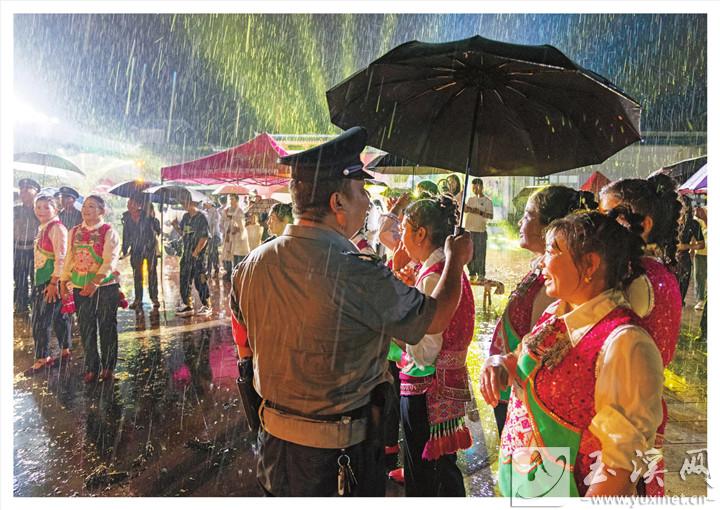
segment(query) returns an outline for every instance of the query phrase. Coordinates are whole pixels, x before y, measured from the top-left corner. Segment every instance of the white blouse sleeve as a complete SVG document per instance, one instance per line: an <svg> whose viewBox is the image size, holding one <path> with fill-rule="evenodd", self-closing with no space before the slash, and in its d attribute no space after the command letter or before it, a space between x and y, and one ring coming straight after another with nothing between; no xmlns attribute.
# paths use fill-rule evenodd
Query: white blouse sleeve
<svg viewBox="0 0 720 510"><path fill-rule="evenodd" d="M423 368L433 365L442 347L443 336L441 332L440 334L427 334L415 345L406 344L406 352L418 367ZM433 273L423 279L419 290L426 295L431 295L434 289L439 282L441 274Z"/></svg>
<svg viewBox="0 0 720 510"><path fill-rule="evenodd" d="M642 467L647 467L640 457L653 447L657 429L661 422L663 414L661 401L664 381L662 360L658 349L646 330L636 326L624 326L617 329L609 336L597 362L597 380L595 392L595 404L596 414L588 429L600 440L602 447L602 462L608 467L642 472Z"/></svg>

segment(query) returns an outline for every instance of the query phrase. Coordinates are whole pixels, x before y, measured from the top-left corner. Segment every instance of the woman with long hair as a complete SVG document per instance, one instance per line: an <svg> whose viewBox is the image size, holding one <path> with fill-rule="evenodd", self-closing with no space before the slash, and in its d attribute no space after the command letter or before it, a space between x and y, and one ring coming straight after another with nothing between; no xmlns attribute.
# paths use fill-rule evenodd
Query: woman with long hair
<svg viewBox="0 0 720 510"><path fill-rule="evenodd" d="M642 273L643 240L635 233L641 228L638 223L631 223L632 231L622 227L614 218L592 211L572 214L551 223L546 234L546 252L540 264L548 296L558 300L548 307L518 348L486 366L482 372L481 391L487 403L496 406L502 386L512 383L512 391L506 423L501 436L499 483L504 495L523 493L526 485L543 484L539 470L548 470L544 463L561 462L572 474L564 488L572 496L631 495L645 479L647 465L637 456L651 450L662 415L663 368L660 353L649 333L637 324L637 318L624 296L623 290ZM525 448L540 447L539 455L524 456ZM568 457L561 459L556 451L544 448L567 448Z"/></svg>
<svg viewBox="0 0 720 510"><path fill-rule="evenodd" d="M600 191L600 212L614 215L623 226L638 222L641 226L640 234L646 245L641 262L643 273L626 288L626 297L639 319L638 323L651 335L661 354L665 368L673 358L679 337L682 311L682 298L677 275L678 265L676 258L679 220L682 207L675 190L676 184L668 175L657 174L647 179L622 179L609 184ZM661 458L658 462L659 476L644 488L647 495L660 496L664 494L663 472L664 462ZM663 443L665 426L667 422L667 409L663 399L663 420L658 430L655 447L660 448Z"/></svg>
<svg viewBox="0 0 720 510"><path fill-rule="evenodd" d="M529 332L541 314L552 301L545 292L544 280L539 264L545 249L544 231L553 220L561 218L574 211L595 209L597 204L592 193L557 185L552 185L534 193L528 200L522 217L519 222L519 246L534 254L530 269L511 294L502 315L495 328L489 352L490 355L506 354L515 350L523 337ZM499 403L494 409L498 432L502 432L507 412L507 403L510 392L509 388L502 392Z"/></svg>

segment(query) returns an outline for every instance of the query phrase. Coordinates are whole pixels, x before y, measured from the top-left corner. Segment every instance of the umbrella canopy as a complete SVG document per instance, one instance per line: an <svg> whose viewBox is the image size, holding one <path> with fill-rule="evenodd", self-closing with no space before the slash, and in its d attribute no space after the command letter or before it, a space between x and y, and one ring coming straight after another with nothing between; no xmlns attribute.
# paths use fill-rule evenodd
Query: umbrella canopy
<svg viewBox="0 0 720 510"><path fill-rule="evenodd" d="M701 156L699 157L686 159L658 169L659 171L668 175L674 179L679 184L685 182L701 168L707 164L707 156Z"/></svg>
<svg viewBox="0 0 720 510"><path fill-rule="evenodd" d="M366 165L366 169L373 172L382 174L405 175L428 175L448 173L448 170L434 167L424 166L417 165L408 160L392 154L386 154L375 157L371 162Z"/></svg>
<svg viewBox="0 0 720 510"><path fill-rule="evenodd" d="M161 174L163 181L172 181L205 184L219 184L229 182L236 182L242 179L250 179L259 184L282 184L289 179L289 167L277 163L278 158L288 154L268 133L262 133L244 144L195 160L161 168Z"/></svg>
<svg viewBox="0 0 720 510"><path fill-rule="evenodd" d="M281 203L277 200L272 198L262 198L258 199L251 203L246 211L246 214L257 214L260 216L268 213L274 204Z"/></svg>
<svg viewBox="0 0 720 510"><path fill-rule="evenodd" d="M249 189L241 185L237 184L223 184L217 188L211 193L214 195L228 195L232 194L239 195L246 195L250 193Z"/></svg>
<svg viewBox="0 0 720 510"><path fill-rule="evenodd" d="M707 194L707 164L704 165L684 183L678 188L678 191L683 194L693 193L702 194Z"/></svg>
<svg viewBox="0 0 720 510"><path fill-rule="evenodd" d="M157 186L157 183L136 179L122 182L113 186L108 189L108 193L127 198L143 191L150 187Z"/></svg>
<svg viewBox="0 0 720 510"><path fill-rule="evenodd" d="M177 185L158 185L146 189L142 192L151 195L151 201L155 203L172 204L183 204L189 201L198 202L211 201L206 195L198 191Z"/></svg>
<svg viewBox="0 0 720 510"><path fill-rule="evenodd" d="M16 153L14 156L13 168L16 170L37 174L63 177L73 173L81 176L85 176L84 172L73 163L62 157L51 154L36 152L25 152L23 153Z"/></svg>
<svg viewBox="0 0 720 510"><path fill-rule="evenodd" d="M639 139L640 106L606 79L577 65L553 46L529 46L504 43L476 36L468 39L437 44L412 41L399 46L328 91L327 98L332 122L343 129L362 124L368 131L370 145L422 164L459 171L469 170L473 175L542 175L602 162L618 151Z"/></svg>
<svg viewBox="0 0 720 510"><path fill-rule="evenodd" d="M580 188L580 190L589 191L597 195L603 187L611 182L610 179L600 172L596 171L595 170Z"/></svg>

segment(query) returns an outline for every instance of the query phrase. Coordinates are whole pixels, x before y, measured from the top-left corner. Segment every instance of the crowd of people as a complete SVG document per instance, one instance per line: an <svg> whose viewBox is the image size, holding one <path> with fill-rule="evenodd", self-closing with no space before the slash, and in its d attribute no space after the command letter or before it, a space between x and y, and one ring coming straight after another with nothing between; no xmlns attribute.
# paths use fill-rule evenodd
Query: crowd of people
<svg viewBox="0 0 720 510"><path fill-rule="evenodd" d="M375 222L370 220L371 203L360 153L366 145L367 132L358 126L315 148L280 158L290 168L292 204L275 204L264 218L241 206L238 195L229 195L226 207L186 200L182 218L171 223L182 240L179 274L181 301L175 315L211 314L209 276L231 281L230 308L241 373L238 382L249 423L256 429L258 450L257 478L265 494L277 496L384 496L387 476L404 483L407 496L465 496L465 489L456 454L474 442L464 417L472 396L466 363L476 315L472 284L486 280L487 222L493 219L493 203L484 193L483 180L475 177L461 219L464 192L455 174L437 183L422 180L415 191L395 198ZM534 255L527 273L517 284L496 326L479 382L483 400L493 408L499 436L499 487L504 496L538 483L535 473L554 458L545 449L559 446L569 451L567 495L663 495L662 441L668 414L663 398L663 371L673 359L694 260L697 298L706 325L706 216L702 208L695 209L666 174L621 180L606 185L598 195L552 184L529 197L519 224L519 246ZM77 191L64 186L56 196L44 194L32 178L19 181L21 205L15 207L15 307L23 313L31 303L35 358L30 374L70 358L72 311L76 312L84 353L85 381L112 378L117 360L117 309L124 298L118 285L118 259L129 255L134 277L134 310L143 307L143 267L147 265L149 295L154 309L159 309L157 267L161 226L150 203L141 194L130 197L122 221L122 237L103 217L107 208L101 196L87 195L77 216ZM61 355L50 357L50 333L57 337ZM542 447L542 457L523 455L532 447ZM193 309L192 285L200 298L200 310Z"/></svg>
<svg viewBox="0 0 720 510"><path fill-rule="evenodd" d="M388 456L398 455L398 424L404 433L403 470L389 476L404 482L406 496L462 496L466 492L456 460L457 451L470 447L472 438L464 420L469 393L466 360L476 316L470 281L484 278L484 235L492 210L483 199L481 179L472 182L476 199L466 204L465 233L455 233L462 194L448 178L445 190L430 181L420 182L415 199L407 193L393 202L383 216L376 236L388 253L387 262L367 251L362 231L370 201L361 184L367 178L358 157L365 144L365 130L355 127L334 140L280 160L291 167L293 206L296 220L283 235L251 252L238 266L233 277L232 308L239 354L251 365L251 390L256 391L259 454L258 481L268 495L384 495ZM693 225L672 179L663 174L644 179L621 179L606 186L598 195L552 184L531 196L520 221L520 246L535 255L527 274L517 285L497 325L479 383L484 401L494 408L500 440L499 490L505 495L537 482L536 474L552 457L521 456L527 447L565 447L570 454L567 495L663 494L662 441L667 414L663 398L663 370L672 360L679 336L683 299L681 250L696 253L704 248L702 228ZM298 310L286 304L304 302Z"/></svg>
<svg viewBox="0 0 720 510"><path fill-rule="evenodd" d="M31 314L32 333L35 344L35 362L25 373L31 375L67 362L71 356L73 314L76 318L84 353L84 380L88 383L112 378L117 361L118 344L117 325L117 308L126 306L137 311L143 311L145 273L153 313L160 310L158 274L162 230L149 194L133 193L127 200L127 209L121 216L121 228L117 229L104 219L107 209L106 201L99 195L85 196L80 208L75 204L81 197L77 190L67 186L43 189L38 182L29 177L18 181L20 204L14 207L14 300L16 314ZM212 202L202 204L190 200L182 205L185 211L181 220L171 222L181 237L179 283L181 300L176 311L177 317L188 317L195 314L209 316L212 312L207 270L219 276L221 259L224 263L225 280L229 281L232 268L267 237L278 235L287 223L293 222L290 205L276 204L269 212L266 228L260 225L257 213L247 212L238 205L238 195L230 195L227 208ZM134 301L129 305L120 289L118 263L128 256L134 281ZM50 337L55 333L60 350L56 356L51 355ZM195 312L191 295L193 284L202 305Z"/></svg>

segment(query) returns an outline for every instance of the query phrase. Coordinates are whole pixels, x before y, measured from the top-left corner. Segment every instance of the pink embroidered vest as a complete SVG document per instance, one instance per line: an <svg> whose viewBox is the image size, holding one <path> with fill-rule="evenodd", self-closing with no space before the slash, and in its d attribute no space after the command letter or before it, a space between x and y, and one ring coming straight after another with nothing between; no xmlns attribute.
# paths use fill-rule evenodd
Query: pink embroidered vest
<svg viewBox="0 0 720 510"><path fill-rule="evenodd" d="M70 232L70 248L73 252L73 265L71 275L71 279L74 286L79 287L83 287L95 277L103 262L103 253L105 242L107 232L112 228L110 224L105 223L92 230L84 228L82 224L75 226ZM115 278L115 274L111 273L100 284L108 283Z"/></svg>
<svg viewBox="0 0 720 510"><path fill-rule="evenodd" d="M534 374L533 386L539 403L548 415L553 417L565 428L580 434L580 440L574 467L574 475L579 494L583 495L587 489L582 480L591 472L590 466L595 460L588 455L601 449L600 441L587 429L596 414L594 394L596 382L596 364L598 356L611 333L620 326L637 323L637 317L629 308L617 307L597 323L564 357L552 370L542 365ZM531 437L538 433L529 423L529 417L526 410L521 411L524 405L513 392L509 406L508 419L501 436L501 451L504 458L518 447L529 446ZM538 321L532 332L537 331L555 316L546 312ZM543 437L535 440L535 444L544 444L548 446L562 446L553 443L553 438ZM548 348L554 343L558 336L551 336L541 345Z"/></svg>
<svg viewBox="0 0 720 510"><path fill-rule="evenodd" d="M35 242L34 260L35 276L35 285L40 285L49 282L55 269L55 257L53 244L49 234L52 228L59 228L66 229L60 220L56 218L47 223L38 233Z"/></svg>

